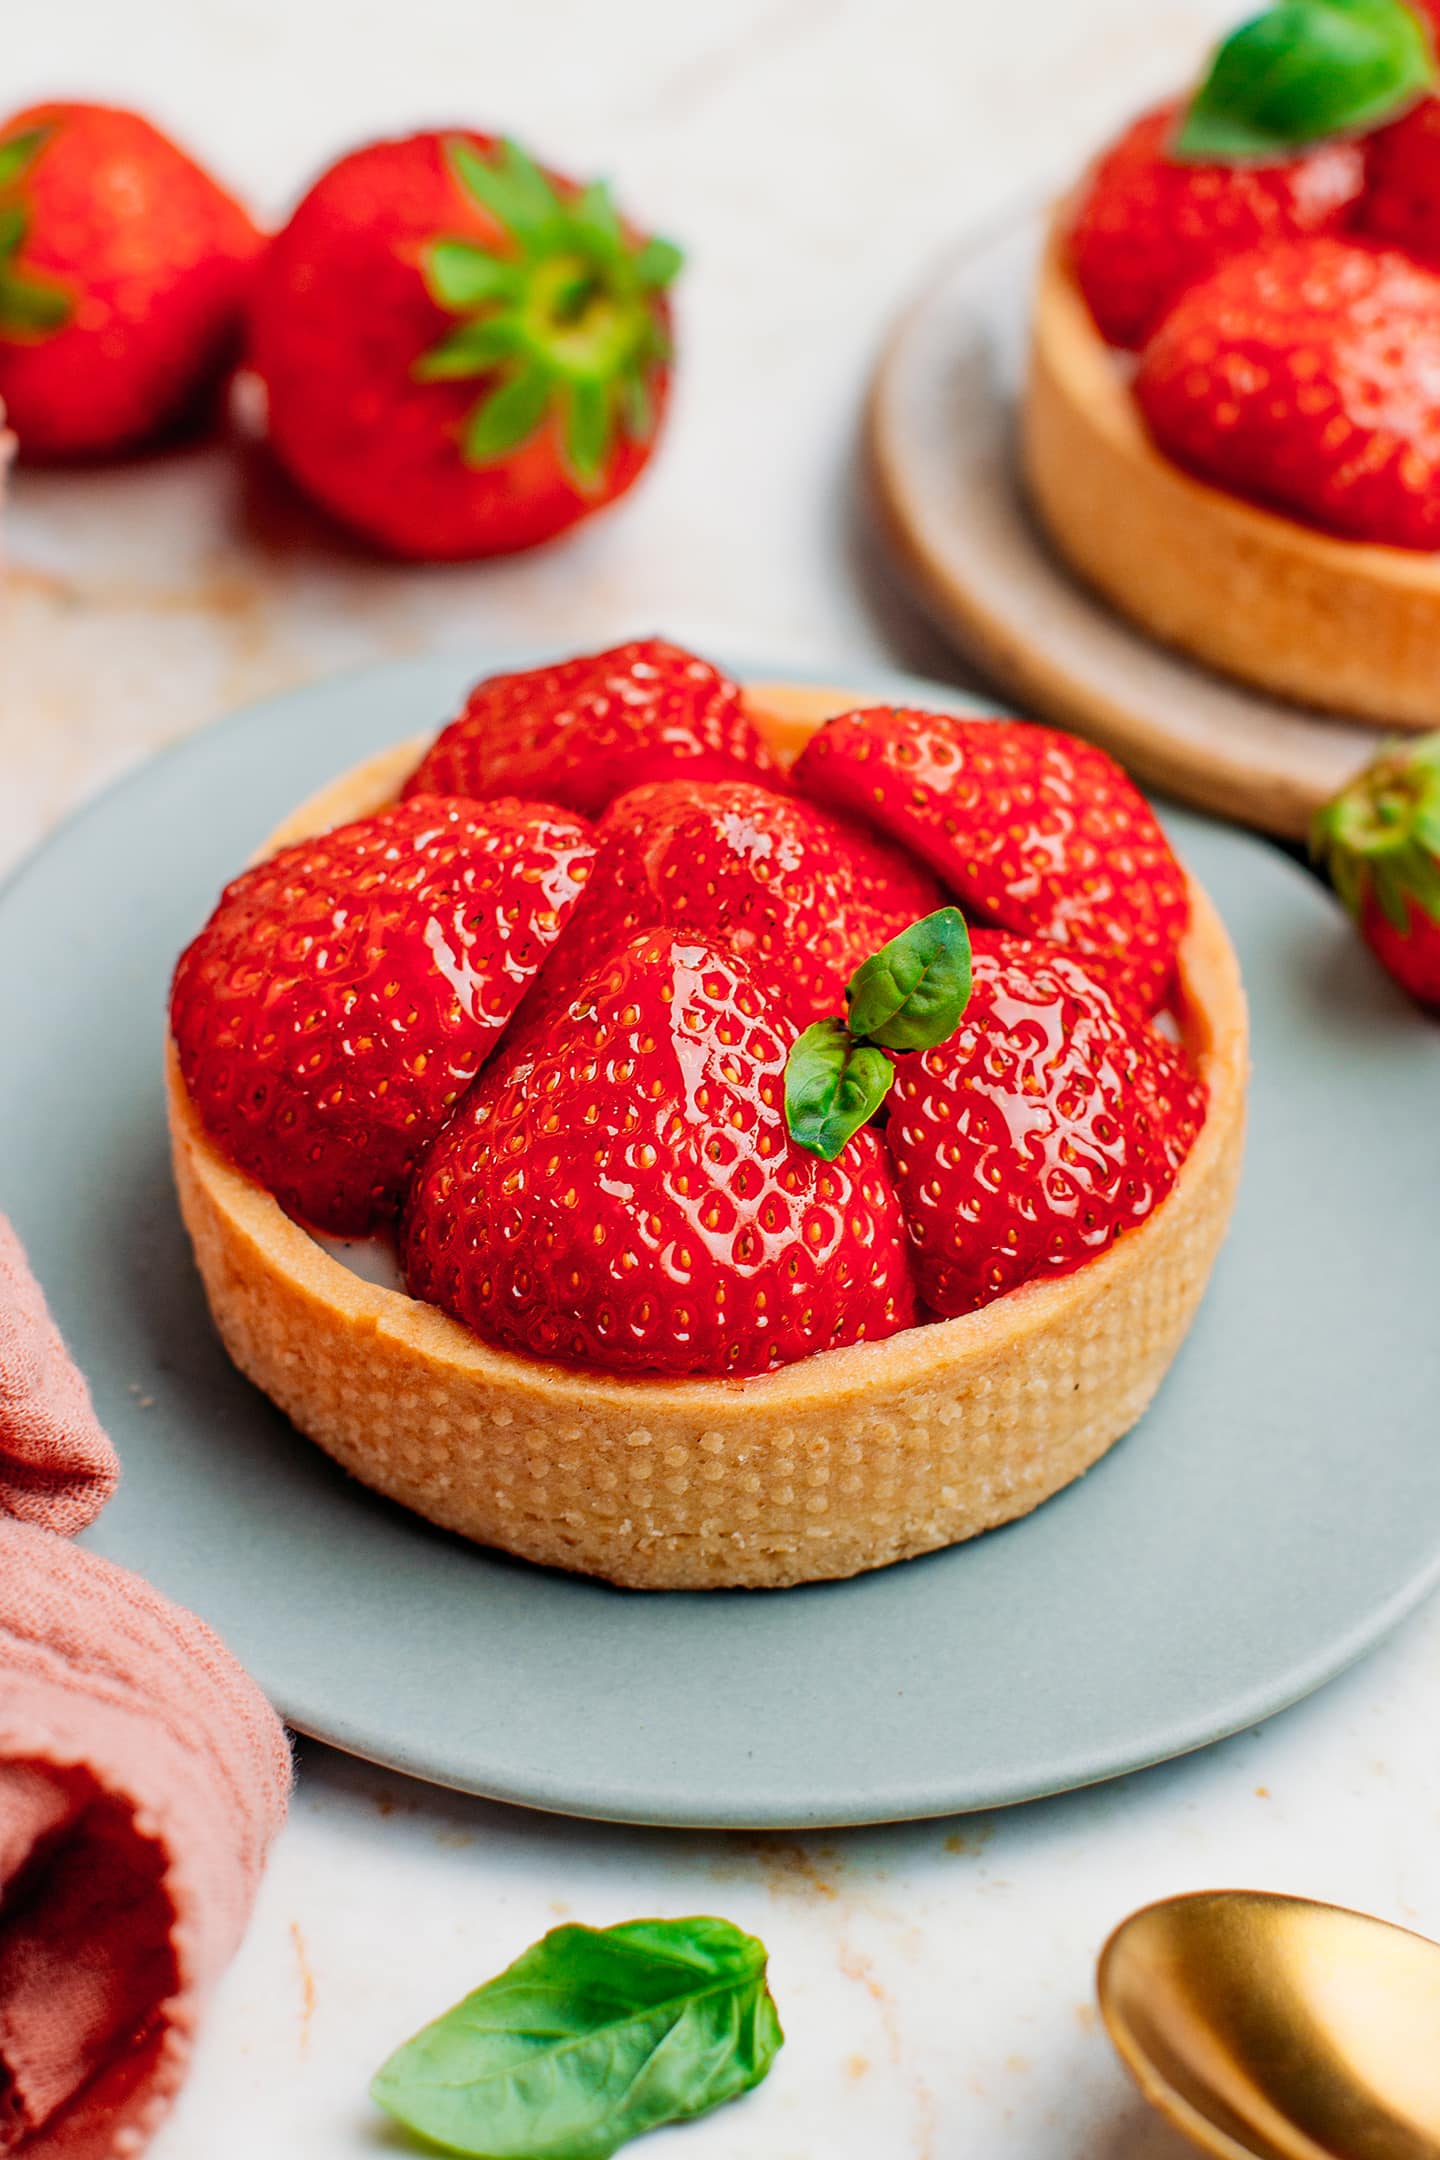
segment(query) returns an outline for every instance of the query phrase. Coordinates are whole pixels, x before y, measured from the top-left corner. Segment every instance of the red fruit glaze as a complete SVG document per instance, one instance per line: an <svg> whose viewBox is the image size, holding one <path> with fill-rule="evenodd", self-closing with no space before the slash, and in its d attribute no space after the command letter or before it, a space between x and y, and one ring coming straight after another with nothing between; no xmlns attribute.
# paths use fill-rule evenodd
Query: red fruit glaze
<svg viewBox="0 0 1440 2160"><path fill-rule="evenodd" d="M474 688L460 717L442 732L406 785L405 793L436 792L484 799L499 794L526 794L567 805L596 818L615 797L644 782L682 779L700 783L742 777L781 787L779 768L744 711L739 688L709 663L653 637L544 667L485 679Z"/></svg>
<svg viewBox="0 0 1440 2160"><path fill-rule="evenodd" d="M1088 177L1071 225L1069 244L1072 269L1103 335L1111 345L1139 349L1176 297L1230 256L1259 246L1343 226L1360 194L1365 156L1358 143L1326 142L1285 164L1257 166L1178 163L1167 154L1179 121L1179 106L1170 102L1137 119L1101 156Z"/></svg>
<svg viewBox="0 0 1440 2160"><path fill-rule="evenodd" d="M478 398L476 379L423 380L416 367L457 329L460 318L431 295L423 270L427 250L438 239L458 239L503 257L514 253L505 229L459 184L444 147L457 138L487 160L498 152L496 139L464 128L369 144L342 158L318 179L268 249L251 306L250 355L267 391L269 438L275 453L297 483L334 517L383 550L415 559L459 559L520 550L548 540L623 494L637 480L654 446L622 434L595 487L583 487L567 466L555 415L510 453L477 467L462 456L463 428ZM657 365L647 387L657 417L667 401L668 369ZM578 192L571 183L550 175L568 199ZM660 297L656 321L668 326L668 309Z"/></svg>
<svg viewBox="0 0 1440 2160"><path fill-rule="evenodd" d="M1236 259L1181 299L1145 350L1136 380L1136 396L1156 443L1174 461L1222 488L1353 539L1426 550L1440 546L1440 277L1396 253L1322 238Z"/></svg>
<svg viewBox="0 0 1440 2160"><path fill-rule="evenodd" d="M229 365L238 342L243 302L263 240L247 213L204 170L138 114L95 105L57 102L29 107L0 126L0 162L7 145L37 129L42 137L33 155L0 190L0 218L24 221L18 247L0 257L0 391L23 458L37 460L98 456L137 446L191 418ZM6 303L9 278L52 297L65 319L55 327L30 326Z"/></svg>
<svg viewBox="0 0 1440 2160"><path fill-rule="evenodd" d="M880 708L834 718L811 738L791 774L796 791L867 820L928 864L966 910L1021 935L1044 939L1083 955L1126 1002L1145 1012L1156 1009L1169 985L1189 910L1185 878L1145 800L1111 758L1071 736L1021 722L972 720L905 709Z"/></svg>
<svg viewBox="0 0 1440 2160"><path fill-rule="evenodd" d="M643 932L616 951L542 1037L507 1043L418 1168L404 1219L401 1246L408 1287L506 1350L622 1374L741 1375L775 1368L824 1349L892 1334L915 1317L903 1226L881 1141L863 1129L831 1165L791 1143L783 1115L784 1062L795 1033L762 983L736 955L660 930Z"/></svg>
<svg viewBox="0 0 1440 2160"><path fill-rule="evenodd" d="M674 780L634 789L615 802L597 827L597 860L583 900L547 962L534 995L547 1009L568 1001L583 978L637 930L658 925L721 944L742 956L776 995L796 1028L844 1010L844 987L857 967L890 939L944 903L939 887L925 871L857 825L744 780L699 784Z"/></svg>
<svg viewBox="0 0 1440 2160"><path fill-rule="evenodd" d="M1103 1252L1121 1232L1143 1221L1168 1192L1204 1118L1204 1091L1175 1050L1153 1030L1124 1016L1078 962L1055 950L982 931L975 940L973 992L959 1031L941 1047L898 1060L886 1130L923 1301L939 1316L969 1313L1033 1279L1064 1275Z"/></svg>
<svg viewBox="0 0 1440 2160"><path fill-rule="evenodd" d="M393 1216L411 1166L480 1068L578 898L593 852L583 821L544 806L515 802L476 805L421 798L289 847L235 879L176 969L170 1017L186 1087L210 1135L298 1219L329 1234L364 1235Z"/></svg>

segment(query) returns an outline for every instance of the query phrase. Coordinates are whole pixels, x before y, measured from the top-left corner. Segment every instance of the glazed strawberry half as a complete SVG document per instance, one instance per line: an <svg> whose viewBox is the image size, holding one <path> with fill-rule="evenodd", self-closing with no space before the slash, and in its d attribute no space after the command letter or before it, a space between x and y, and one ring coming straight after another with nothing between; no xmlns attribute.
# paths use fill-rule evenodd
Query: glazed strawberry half
<svg viewBox="0 0 1440 2160"><path fill-rule="evenodd" d="M236 1164L269 1189L292 1216L323 1233L361 1236L385 1225L395 1212L412 1165L479 1071L578 899L593 853L587 825L565 811L515 801L475 804L423 797L283 849L234 880L177 967L171 998L171 1027L186 1088L208 1132Z"/></svg>
<svg viewBox="0 0 1440 2160"><path fill-rule="evenodd" d="M138 446L192 418L222 377L238 346L243 302L263 240L245 210L191 158L137 113L89 104L53 102L28 108L0 126L0 394L23 459L94 457Z"/></svg>
<svg viewBox="0 0 1440 2160"><path fill-rule="evenodd" d="M461 715L442 732L408 781L405 791L486 797L516 793L565 804L594 819L619 795L642 783L674 779L701 783L741 777L781 787L779 768L747 716L738 686L708 662L661 639L647 637L596 654L484 679L472 690Z"/></svg>
<svg viewBox="0 0 1440 2160"><path fill-rule="evenodd" d="M335 517L381 548L417 559L468 558L529 547L551 538L626 492L650 459L666 401L672 348L667 290L681 263L678 249L627 224L602 183L583 187L536 164L518 145L465 129L370 144L344 157L318 179L268 251L251 306L250 356L267 394L269 443L296 483Z"/></svg>
<svg viewBox="0 0 1440 2160"><path fill-rule="evenodd" d="M1235 253L1308 235L1341 230L1356 209L1366 170L1361 144L1347 140L1324 141L1288 158L1233 163L1184 161L1176 152L1183 112L1175 101L1143 114L1099 159L1084 185L1072 217L1068 241L1072 269L1104 339L1116 347L1139 349L1178 296Z"/></svg>
<svg viewBox="0 0 1440 2160"><path fill-rule="evenodd" d="M1134 389L1154 441L1174 460L1207 481L1348 538L1428 551L1440 545L1440 277L1398 253L1333 239L1317 239L1236 258L1179 301L1144 350Z"/></svg>
<svg viewBox="0 0 1440 2160"><path fill-rule="evenodd" d="M597 860L583 899L546 964L534 995L548 1007L570 1000L582 980L615 948L642 929L662 926L723 945L754 965L782 998L787 1015L800 1027L839 1008L849 976L880 946L942 902L938 885L919 865L857 824L745 780L707 782L669 781L633 789L613 804L596 829Z"/></svg>
<svg viewBox="0 0 1440 2160"><path fill-rule="evenodd" d="M1386 752L1318 814L1311 832L1312 851L1330 872L1338 894L1374 952L1394 978L1421 1003L1440 1011L1440 733L1434 733Z"/></svg>
<svg viewBox="0 0 1440 2160"><path fill-rule="evenodd" d="M1021 935L1047 940L1080 956L1127 1002L1148 1013L1161 1003L1173 978L1176 953L1189 916L1185 877L1147 803L1120 768L1102 752L1069 736L1024 722L979 720L899 708L875 708L833 718L809 740L791 775L795 789L839 812L862 818L929 866L971 917Z"/></svg>
<svg viewBox="0 0 1440 2160"><path fill-rule="evenodd" d="M1168 1192L1204 1118L1204 1088L1160 1034L1123 1014L1080 962L1060 951L997 933L976 934L970 995L957 1031L936 1046L897 1061L885 1130L923 1302L935 1315L956 1316L978 1309L1029 1281L1065 1275L1088 1262L1148 1216Z"/></svg>
<svg viewBox="0 0 1440 2160"><path fill-rule="evenodd" d="M628 1375L748 1375L821 1351L887 1336L915 1320L905 1233L883 1145L875 1132L858 1131L838 1162L824 1162L789 1137L783 1083L794 1030L770 986L735 953L663 928L644 931L619 947L542 1034L504 1045L418 1168L402 1225L402 1254L408 1287L503 1349Z"/></svg>

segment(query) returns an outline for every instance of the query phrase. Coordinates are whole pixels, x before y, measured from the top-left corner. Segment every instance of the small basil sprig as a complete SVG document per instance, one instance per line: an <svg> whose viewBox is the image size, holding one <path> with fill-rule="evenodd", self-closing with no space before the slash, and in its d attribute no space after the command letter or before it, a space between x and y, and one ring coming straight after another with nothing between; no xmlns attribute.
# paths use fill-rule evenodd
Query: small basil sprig
<svg viewBox="0 0 1440 2160"><path fill-rule="evenodd" d="M639 1920L602 1930L570 1925L553 1930L506 1969L401 2046L371 2083L372 2098L406 2127L448 2151L481 2160L603 2160L646 2131L708 2112L762 2082L784 2038L766 1983L765 1946L723 1919L701 1916L674 1920Z"/></svg>
<svg viewBox="0 0 1440 2160"><path fill-rule="evenodd" d="M1281 161L1308 144L1336 135L1362 133L1400 114L1436 84L1436 62L1425 26L1404 0L1277 0L1277 4L1239 27L1220 46L1183 119L1172 153L1181 161L1227 163Z"/></svg>
<svg viewBox="0 0 1440 2160"><path fill-rule="evenodd" d="M835 1161L850 1138L880 1107L893 1081L894 1069L886 1051L905 1052L935 1047L954 1033L963 1015L971 989L971 952L967 927L958 909L946 906L912 925L860 966L846 988L847 1020L827 1019L810 1025L791 1049L785 1076L785 1117L792 1140L827 1161Z"/></svg>
<svg viewBox="0 0 1440 2160"><path fill-rule="evenodd" d="M878 1110L893 1080L893 1067L882 1049L856 1042L842 1020L829 1019L814 1023L803 1032L791 1050L785 1072L785 1106L788 1129L796 1141L829 1162L835 1160L852 1134Z"/></svg>

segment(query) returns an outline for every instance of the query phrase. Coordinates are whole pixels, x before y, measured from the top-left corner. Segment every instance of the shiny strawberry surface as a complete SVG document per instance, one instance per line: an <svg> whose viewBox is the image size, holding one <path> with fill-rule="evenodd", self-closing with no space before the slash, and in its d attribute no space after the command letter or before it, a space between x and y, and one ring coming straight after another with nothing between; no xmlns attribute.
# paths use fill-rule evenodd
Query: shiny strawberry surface
<svg viewBox="0 0 1440 2160"><path fill-rule="evenodd" d="M333 1234L363 1235L392 1217L411 1166L479 1071L579 896L594 851L584 821L545 806L506 800L484 805L420 796L402 805L289 847L235 878L177 967L170 1014L185 1084L206 1128L236 1163L269 1189L293 1217Z"/></svg>
<svg viewBox="0 0 1440 2160"><path fill-rule="evenodd" d="M662 925L722 944L756 964L798 1028L844 1009L844 991L851 974L880 946L943 903L937 881L900 851L879 841L862 826L747 781L693 783L673 780L633 789L614 803L596 828L597 860L585 894L543 971L534 996L548 1007L568 999L584 976L636 930Z"/></svg>
<svg viewBox="0 0 1440 2160"><path fill-rule="evenodd" d="M604 652L484 680L474 688L460 717L442 732L409 781L405 793L432 792L481 798L516 793L563 804L596 818L616 796L639 784L667 779L707 782L738 776L782 786L777 765L744 712L738 687L707 662L660 639L643 639Z"/></svg>
<svg viewBox="0 0 1440 2160"><path fill-rule="evenodd" d="M1180 119L1179 105L1169 102L1141 116L1099 157L1083 185L1072 216L1068 245L1073 271L1102 334L1113 346L1139 348L1178 296L1235 253L1313 233L1340 229L1355 211L1365 171L1362 145L1341 139L1321 143L1286 163L1182 164L1170 154Z"/></svg>
<svg viewBox="0 0 1440 2160"><path fill-rule="evenodd" d="M1440 268L1440 99L1427 97L1389 125L1374 132L1365 142L1366 184L1357 219L1357 226L1373 239L1406 252L1431 268Z"/></svg>
<svg viewBox="0 0 1440 2160"><path fill-rule="evenodd" d="M623 1374L755 1374L832 1347L888 1336L915 1318L904 1229L881 1139L863 1129L830 1165L790 1141L783 1114L785 1059L795 1032L762 978L733 953L662 928L642 932L620 947L540 1034L529 1031L504 1046L419 1166L402 1226L402 1256L411 1293L439 1305L494 1344L538 1358Z"/></svg>
<svg viewBox="0 0 1440 2160"><path fill-rule="evenodd" d="M908 709L876 708L835 718L810 739L791 776L796 790L841 812L859 816L929 865L967 913L1024 936L1043 938L1087 958L1124 1001L1146 1012L1158 1006L1172 978L1177 948L1189 915L1184 873L1143 797L1113 759L1071 736L1021 722L974 720Z"/></svg>
<svg viewBox="0 0 1440 2160"><path fill-rule="evenodd" d="M1317 240L1236 259L1178 303L1142 355L1135 395L1158 447L1191 472L1232 492L1352 539L1430 551L1440 545L1440 277L1397 253L1334 240Z"/></svg>
<svg viewBox="0 0 1440 2160"><path fill-rule="evenodd" d="M983 931L976 937L972 996L958 1033L940 1047L899 1060L885 1128L923 1300L937 1315L954 1316L975 1310L1029 1281L1067 1274L1107 1249L1122 1232L1142 1222L1168 1192L1204 1118L1204 1092L1177 1051L1149 1027L1124 1015L1076 959L1033 943Z"/></svg>

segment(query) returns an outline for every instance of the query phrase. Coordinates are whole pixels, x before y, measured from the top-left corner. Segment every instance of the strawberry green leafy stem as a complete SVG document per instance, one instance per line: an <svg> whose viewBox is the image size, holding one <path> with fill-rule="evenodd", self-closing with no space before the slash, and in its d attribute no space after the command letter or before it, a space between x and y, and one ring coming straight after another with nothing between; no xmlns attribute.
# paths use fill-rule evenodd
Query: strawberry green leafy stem
<svg viewBox="0 0 1440 2160"><path fill-rule="evenodd" d="M1425 23L1403 0L1279 0L1266 11L1241 26L1218 47L1206 76L1182 120L1173 155L1182 161L1228 163L1283 161L1304 146L1337 135L1362 133L1398 116L1436 84L1436 62Z"/></svg>
<svg viewBox="0 0 1440 2160"><path fill-rule="evenodd" d="M603 1931L574 1925L554 1929L507 1968L395 2051L373 2080L371 2096L399 2122L446 2151L487 2160L605 2160L627 2141L651 2129L702 2114L762 2082L784 2038L766 1982L766 1948L723 1919L636 1920Z"/></svg>
<svg viewBox="0 0 1440 2160"><path fill-rule="evenodd" d="M486 386L466 417L461 438L464 460L478 469L499 461L534 437L553 411L559 413L564 459L575 482L585 492L599 491L621 437L643 445L655 431L654 376L671 352L660 296L682 267L681 251L663 239L628 236L604 182L592 184L574 197L565 197L519 146L506 140L489 159L460 137L446 142L446 159L459 187L504 230L504 250L497 252L469 238L441 237L430 243L421 261L427 288L439 306L463 320L416 363L413 372L423 382L486 378Z"/></svg>
<svg viewBox="0 0 1440 2160"><path fill-rule="evenodd" d="M846 988L847 1020L829 1019L812 1024L798 1038L786 1063L785 1116L792 1140L829 1162L835 1160L854 1133L874 1115L888 1093L895 1071L887 1052L908 1052L937 1046L956 1032L971 991L971 948L965 921L956 907L945 907L916 922L860 966Z"/></svg>
<svg viewBox="0 0 1440 2160"><path fill-rule="evenodd" d="M21 270L16 263L29 231L30 211L23 199L3 199L25 176L53 130L39 125L0 142L0 338L41 338L64 326L71 314L71 300L63 288Z"/></svg>
<svg viewBox="0 0 1440 2160"><path fill-rule="evenodd" d="M1328 868L1343 904L1358 920L1370 896L1393 927L1403 935L1411 930L1411 905L1440 925L1440 733L1433 733L1395 748L1317 814L1310 831L1311 853Z"/></svg>

